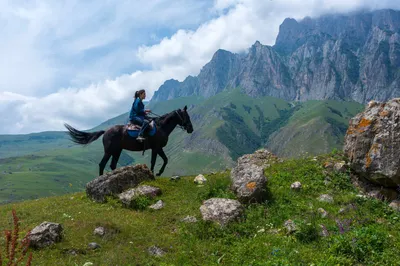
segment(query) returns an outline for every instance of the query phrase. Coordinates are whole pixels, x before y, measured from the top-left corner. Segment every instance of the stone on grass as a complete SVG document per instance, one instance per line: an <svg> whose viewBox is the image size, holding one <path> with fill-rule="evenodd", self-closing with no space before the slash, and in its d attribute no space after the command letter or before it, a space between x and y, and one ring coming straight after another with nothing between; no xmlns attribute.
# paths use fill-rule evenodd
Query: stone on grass
<svg viewBox="0 0 400 266"><path fill-rule="evenodd" d="M334 201L332 196L327 194L323 194L317 199L321 202L324 202L333 203L333 201Z"/></svg>
<svg viewBox="0 0 400 266"><path fill-rule="evenodd" d="M95 229L93 233L94 235L103 236L105 235L105 228L103 227L99 227L95 228Z"/></svg>
<svg viewBox="0 0 400 266"><path fill-rule="evenodd" d="M297 191L301 190L302 186L302 184L298 181L295 182L291 184L291 189Z"/></svg>
<svg viewBox="0 0 400 266"><path fill-rule="evenodd" d="M142 185L135 188L133 188L126 191L118 195L119 198L122 203L124 207L130 207L136 198L140 196L145 196L149 198L153 198L162 194L161 189L156 187L146 185Z"/></svg>
<svg viewBox="0 0 400 266"><path fill-rule="evenodd" d="M100 247L100 245L94 242L92 242L88 244L88 246L89 248L94 250L95 249L101 248Z"/></svg>
<svg viewBox="0 0 400 266"><path fill-rule="evenodd" d="M61 241L62 237L63 228L61 224L49 222L47 222L46 221L37 226L33 229L29 235L30 242L30 246L34 248L43 248L54 244Z"/></svg>
<svg viewBox="0 0 400 266"><path fill-rule="evenodd" d="M197 175L199 176L196 176L193 182L196 184L200 184L199 185L206 183L204 182L207 182L207 179L201 174Z"/></svg>
<svg viewBox="0 0 400 266"><path fill-rule="evenodd" d="M208 221L213 221L223 226L234 220L238 219L241 215L243 211L242 205L239 201L230 199L218 198L212 198L203 202L203 205L199 208L202 215L203 220Z"/></svg>
<svg viewBox="0 0 400 266"><path fill-rule="evenodd" d="M159 210L163 208L165 205L163 201L161 200L158 201L154 204L148 207L155 210Z"/></svg>
<svg viewBox="0 0 400 266"><path fill-rule="evenodd" d="M389 208L390 207L395 210L398 211L400 211L400 200L394 200L389 204Z"/></svg>
<svg viewBox="0 0 400 266"><path fill-rule="evenodd" d="M111 172L104 174L89 182L86 186L86 192L89 198L95 201L100 202L105 202L107 196L116 196L126 190L138 186L142 182L148 180L153 180L155 179L153 174L148 167L144 164L138 164L140 165L121 167Z"/></svg>
<svg viewBox="0 0 400 266"><path fill-rule="evenodd" d="M148 249L148 253L153 256L160 257L162 257L166 252L164 250L157 246L153 246L149 248Z"/></svg>

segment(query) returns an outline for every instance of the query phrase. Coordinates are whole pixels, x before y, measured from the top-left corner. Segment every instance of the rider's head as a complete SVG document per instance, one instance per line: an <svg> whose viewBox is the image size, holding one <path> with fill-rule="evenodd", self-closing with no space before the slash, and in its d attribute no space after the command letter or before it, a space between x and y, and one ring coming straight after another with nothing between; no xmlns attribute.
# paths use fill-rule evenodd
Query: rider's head
<svg viewBox="0 0 400 266"><path fill-rule="evenodd" d="M146 93L144 89L140 90L135 92L135 99L138 98L142 99L142 100L146 98Z"/></svg>

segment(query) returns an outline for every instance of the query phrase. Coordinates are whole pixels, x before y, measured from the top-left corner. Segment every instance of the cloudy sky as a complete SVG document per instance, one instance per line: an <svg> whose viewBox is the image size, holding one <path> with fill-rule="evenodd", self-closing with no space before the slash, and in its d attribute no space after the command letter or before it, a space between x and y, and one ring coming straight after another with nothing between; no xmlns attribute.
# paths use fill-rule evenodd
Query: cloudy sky
<svg viewBox="0 0 400 266"><path fill-rule="evenodd" d="M149 99L164 81L171 78L182 80L189 75L197 75L203 65L209 61L216 50L221 48L234 52L245 52L258 39L262 44L273 45L281 22L287 17L300 19L306 16L316 17L322 14L353 11L361 8L372 9L389 8L400 9L400 1L386 0L201 0L80 0L0 0L0 123L0 134L17 134L53 130L63 130L63 123L67 122L80 129L89 129L108 119L129 111L135 90L146 88Z"/></svg>

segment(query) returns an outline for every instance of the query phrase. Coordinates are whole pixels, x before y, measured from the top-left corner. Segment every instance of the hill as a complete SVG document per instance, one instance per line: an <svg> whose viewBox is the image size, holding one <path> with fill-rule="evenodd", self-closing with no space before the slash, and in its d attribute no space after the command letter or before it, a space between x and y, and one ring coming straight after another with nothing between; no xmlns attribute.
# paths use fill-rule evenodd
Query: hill
<svg viewBox="0 0 400 266"><path fill-rule="evenodd" d="M164 178L145 183L161 188L163 193L153 200L143 200L136 210L123 208L111 200L105 204L94 203L82 192L56 197L45 198L0 206L0 227L10 229L11 210L15 208L20 219L20 231L22 235L45 220L63 224L64 232L63 240L52 247L33 251L33 265L82 265L88 261L97 265L279 265L396 265L400 259L399 252L400 228L399 213L388 207L386 203L371 198L361 197L351 183L348 173L327 172L323 165L328 161L343 160L339 154L327 154L316 158L308 157L287 160L273 165L265 170L265 174L268 178L268 200L261 204L251 204L246 206L244 215L239 221L229 224L224 228L211 223L202 221L199 208L203 200L214 197L233 197L229 190L229 172L221 172L214 175L206 175L208 182L203 186L198 186L193 183L193 176L185 177L175 183ZM160 198L165 202L165 207L157 212L144 207ZM148 249L155 245L167 252L161 257L156 257L149 254ZM111 232L104 237L94 236L92 231L98 226L103 226ZM289 233L283 224L290 219L297 225L297 232ZM290 184L299 180L304 188L296 193L290 189ZM331 203L318 201L320 194L330 194L335 200ZM188 215L197 217L198 223L185 223L180 220ZM90 242L97 242L101 247L93 251L87 247ZM325 183L326 175L330 177L331 183ZM3 248L4 239L0 239L0 244Z"/></svg>

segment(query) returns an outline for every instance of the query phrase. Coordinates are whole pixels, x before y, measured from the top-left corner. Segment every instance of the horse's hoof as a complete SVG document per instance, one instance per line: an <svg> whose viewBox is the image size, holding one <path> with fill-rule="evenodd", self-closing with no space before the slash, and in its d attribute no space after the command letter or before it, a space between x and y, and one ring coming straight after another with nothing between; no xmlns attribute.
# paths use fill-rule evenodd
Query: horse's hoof
<svg viewBox="0 0 400 266"><path fill-rule="evenodd" d="M161 176L161 173L157 173L156 176Z"/></svg>

